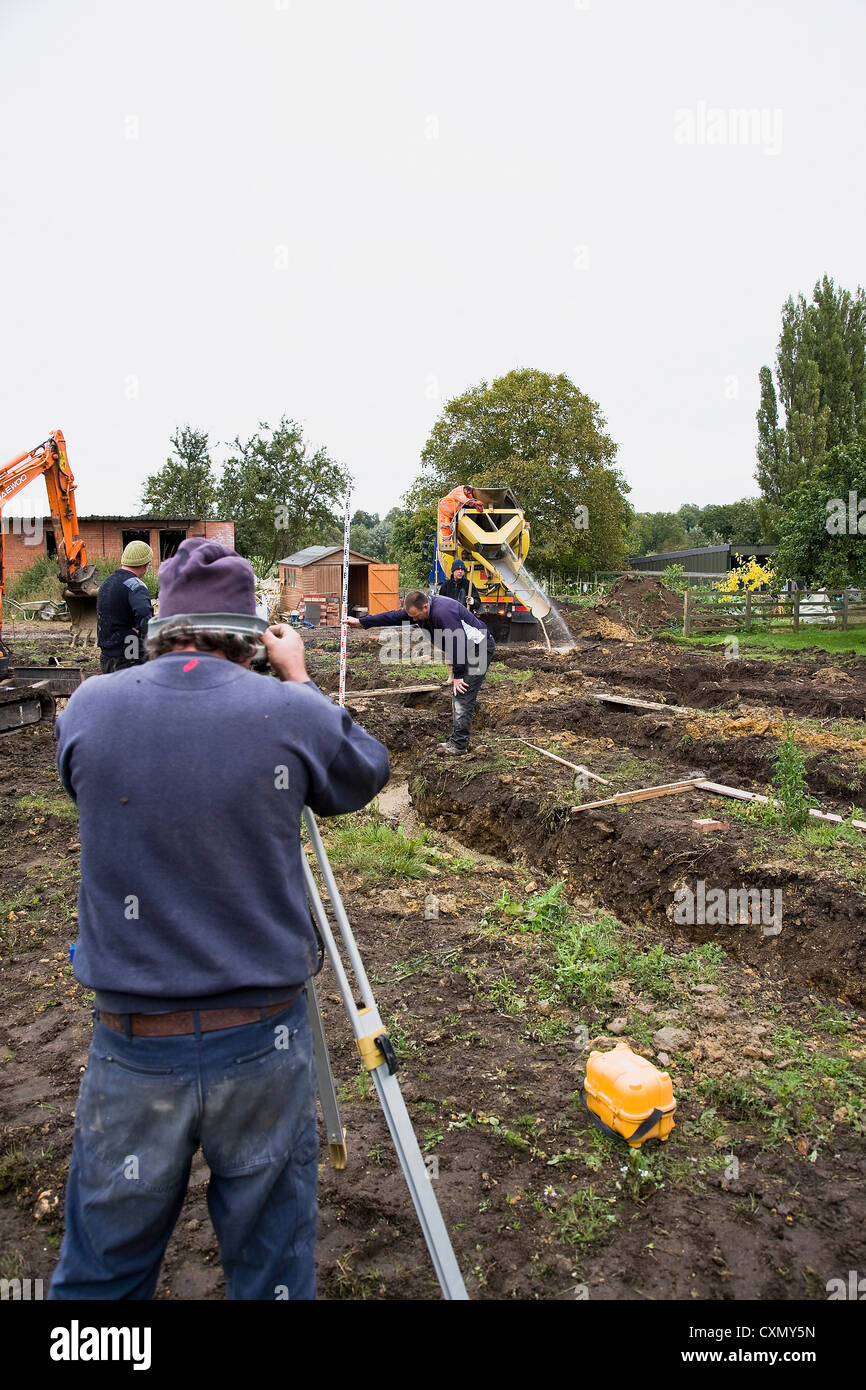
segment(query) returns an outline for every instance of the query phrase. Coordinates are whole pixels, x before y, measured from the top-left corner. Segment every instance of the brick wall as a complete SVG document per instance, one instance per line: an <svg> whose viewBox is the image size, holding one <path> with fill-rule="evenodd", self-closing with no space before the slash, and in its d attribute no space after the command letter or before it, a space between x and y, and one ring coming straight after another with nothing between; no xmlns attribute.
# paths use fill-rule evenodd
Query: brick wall
<svg viewBox="0 0 866 1390"><path fill-rule="evenodd" d="M86 549L89 562L105 558L120 561L123 548L123 531L149 531L149 542L154 550L154 570L159 568L159 533L164 530L185 530L187 536L204 536L234 548L234 523L230 521L193 521L186 527L179 523L133 518L122 519L80 518L79 533ZM47 532L50 527L50 518L43 519L42 533L34 529L34 518L23 519L6 515L3 519L5 580L13 579L47 551Z"/></svg>

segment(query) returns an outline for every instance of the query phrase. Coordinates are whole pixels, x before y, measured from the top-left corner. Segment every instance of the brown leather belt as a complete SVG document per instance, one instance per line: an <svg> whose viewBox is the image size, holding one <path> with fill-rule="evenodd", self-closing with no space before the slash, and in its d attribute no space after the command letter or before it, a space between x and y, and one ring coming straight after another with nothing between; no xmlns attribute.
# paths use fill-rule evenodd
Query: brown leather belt
<svg viewBox="0 0 866 1390"><path fill-rule="evenodd" d="M127 1033L125 1019L129 1019L131 1033L136 1036L163 1036L192 1034L196 1032L195 1020L193 1011L188 1010L171 1013L137 1014L126 1015L97 1011L97 1019L119 1033ZM198 1010L201 1033L230 1028L262 1020L262 1009L255 1006ZM281 1002L264 1007L264 1015L267 1019L282 1011L298 997L300 989Z"/></svg>

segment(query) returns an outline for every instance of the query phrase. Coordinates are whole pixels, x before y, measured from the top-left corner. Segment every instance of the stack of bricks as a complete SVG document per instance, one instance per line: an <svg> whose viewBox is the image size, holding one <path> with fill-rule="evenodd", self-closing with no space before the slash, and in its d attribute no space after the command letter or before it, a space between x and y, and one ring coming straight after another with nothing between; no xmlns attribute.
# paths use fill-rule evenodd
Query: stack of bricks
<svg viewBox="0 0 866 1390"><path fill-rule="evenodd" d="M335 595L326 595L311 593L301 597L299 604L299 615L302 622L305 617L306 604L317 604L320 608L320 626L338 626L340 619L340 598Z"/></svg>
<svg viewBox="0 0 866 1390"><path fill-rule="evenodd" d="M321 620L323 626L338 626L340 621L341 600L339 596L335 595L328 595L323 604Z"/></svg>

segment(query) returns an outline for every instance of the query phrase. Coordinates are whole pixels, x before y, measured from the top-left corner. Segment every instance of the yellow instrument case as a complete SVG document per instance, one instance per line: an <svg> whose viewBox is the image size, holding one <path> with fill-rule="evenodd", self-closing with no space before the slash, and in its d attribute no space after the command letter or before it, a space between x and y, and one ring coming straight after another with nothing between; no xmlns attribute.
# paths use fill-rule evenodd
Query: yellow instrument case
<svg viewBox="0 0 866 1390"><path fill-rule="evenodd" d="M665 1142L674 1126L674 1112L676 1108L671 1079L667 1072L662 1072L650 1061L634 1053L624 1040L608 1052L592 1051L588 1057L583 1097L593 1122L603 1131L625 1139L631 1147L639 1148L646 1139L655 1137Z"/></svg>

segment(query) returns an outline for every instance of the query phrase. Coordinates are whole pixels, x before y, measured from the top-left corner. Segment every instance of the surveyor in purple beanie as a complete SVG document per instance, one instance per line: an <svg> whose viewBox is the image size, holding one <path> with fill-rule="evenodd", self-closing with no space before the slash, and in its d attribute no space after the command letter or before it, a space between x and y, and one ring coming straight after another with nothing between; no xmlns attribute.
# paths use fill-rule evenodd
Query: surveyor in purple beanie
<svg viewBox="0 0 866 1390"><path fill-rule="evenodd" d="M75 1112L75 1141L67 1186L65 1233L49 1299L151 1299L165 1250L185 1197L192 1159L200 1146L210 1170L207 1197L230 1299L314 1299L317 1162L316 1086L304 987L321 963L301 877L300 816L305 805L323 816L354 811L369 802L389 779L388 752L309 681L301 638L287 627L271 627L262 636L276 681L248 669L259 638L239 635L225 615L255 615L254 575L249 563L220 543L191 537L161 566L160 621L148 637L149 662L80 686L57 721L57 768L80 816L81 881L74 975L96 995L93 1041Z"/></svg>

